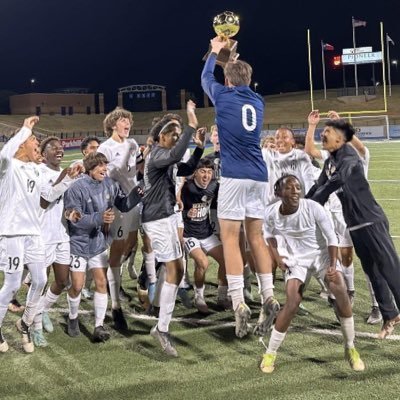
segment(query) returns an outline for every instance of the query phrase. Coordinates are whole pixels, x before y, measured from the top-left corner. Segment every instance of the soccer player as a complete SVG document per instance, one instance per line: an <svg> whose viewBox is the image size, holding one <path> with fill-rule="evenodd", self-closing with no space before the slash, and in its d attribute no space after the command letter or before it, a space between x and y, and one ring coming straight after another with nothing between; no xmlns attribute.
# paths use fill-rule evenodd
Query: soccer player
<svg viewBox="0 0 400 400"><path fill-rule="evenodd" d="M350 301L347 295L346 288L341 271L341 267L337 259L337 240L332 223L322 206L308 199L301 199L302 188L299 179L291 174L280 178L275 184L276 195L282 200L269 206L266 211L265 228L265 234L275 260L280 268L285 271L286 283L286 303L279 313L272 331L267 350L263 357L260 367L265 374L273 372L275 365L276 353L283 341L292 319L297 313L302 297L304 285L309 275L316 275L324 279L329 289L336 297L337 307L345 348L345 356L354 371L363 371L365 366L354 346L355 331ZM277 233L284 238L286 254L278 254L276 237Z"/></svg>
<svg viewBox="0 0 400 400"><path fill-rule="evenodd" d="M100 145L98 151L105 155L108 161L108 175L119 183L124 193L129 193L137 184L136 173L137 175L137 163L142 161L141 154L139 146L135 140L129 137L130 130L133 122L131 113L121 108L117 108L107 115L103 123L105 133L110 137ZM127 330L127 324L121 306L120 300L121 278L121 265L127 258L130 253L135 254L137 246L137 240L140 216L140 212L139 207L135 207L128 213L122 213L115 209L115 218L110 230L114 240L111 245L110 252L110 267L107 274L112 304L112 315L116 330ZM136 273L129 273L135 277Z"/></svg>
<svg viewBox="0 0 400 400"><path fill-rule="evenodd" d="M239 243L240 231L243 220L247 238L254 260L263 303L256 331L262 336L266 333L279 309L279 304L273 295L272 261L262 234L262 230L268 177L267 168L263 160L260 147L260 134L263 122L264 103L262 97L250 89L252 70L251 66L243 61L228 62L224 68L225 86L218 83L215 78L214 71L217 55L227 42L217 37L211 40L211 52L206 61L201 76L202 87L215 106L219 140L221 148L221 178L218 202L218 216L227 272L228 292L232 299L236 325L235 332L238 337L244 337L249 331L250 310L244 301L243 263Z"/></svg>
<svg viewBox="0 0 400 400"><path fill-rule="evenodd" d="M349 295L353 303L355 291L354 282L353 247L353 244L343 216L343 212L341 204L337 196L334 192L329 198L327 204L331 213L337 235L338 235L341 261L344 268L343 272ZM310 156L322 161L328 160L330 153L326 150L319 150L314 143L314 139L315 131L320 119L318 110L313 110L308 117L308 122L309 126L307 131L306 138L305 149ZM364 169L365 177L368 178L368 170L370 155L368 149L355 134L349 143L354 147L362 162ZM370 293L372 304L372 308L370 314L367 319L367 323L372 324L379 324L382 320L382 316L379 310L378 304L371 284L367 274L366 276L368 288ZM329 111L327 116L331 119L340 119L340 116L334 111Z"/></svg>
<svg viewBox="0 0 400 400"><path fill-rule="evenodd" d="M0 153L0 218L2 222L0 230L0 267L4 272L4 281L0 293L0 352L8 351L8 345L1 333L1 326L7 311L8 305L14 294L20 287L24 264L29 269L32 279L26 302L26 306L22 318L17 321L16 326L21 335L24 352L30 353L34 351L34 345L31 339L30 328L36 313L41 294L47 281L44 246L41 237L39 210L41 197L50 202L56 200L65 189L65 184L79 173L77 169L65 170L58 185L43 190L41 172L37 164L38 156L38 140L32 133L32 129L39 119L36 115L25 119L22 129L13 136L4 146Z"/></svg>
<svg viewBox="0 0 400 400"><path fill-rule="evenodd" d="M68 221L71 249L70 269L71 273L71 286L67 296L70 310L68 320L68 333L72 338L80 335L78 316L80 300L80 295L84 282L86 270L91 268L95 284L94 304L95 320L95 327L93 335L93 341L98 342L109 340L110 335L103 327L108 300L106 272L108 265L108 257L107 252L110 227L115 217L113 206L117 207L122 212L128 212L140 202L141 196L141 191L139 187L135 187L125 196L118 183L107 176L107 167L108 161L104 154L99 152L90 154L83 160L85 171L85 175L71 186L64 195L65 210L74 210L80 217L73 221L70 215ZM130 151L135 151L135 145L131 144Z"/></svg>
<svg viewBox="0 0 400 400"><path fill-rule="evenodd" d="M144 173L145 193L143 198L142 225L145 232L151 240L151 244L157 260L166 264L166 279L162 288L160 298L160 309L158 322L151 330L151 335L158 340L166 354L175 357L179 356L169 337L169 326L174 308L178 287L182 279L183 273L182 254L175 212L176 199L175 184L173 177L174 166L177 162L177 176L187 176L194 170L203 152L201 148L204 144L198 137L196 140L198 145L188 163L179 163L182 158L197 127L197 119L195 113L195 104L190 100L187 105L187 113L189 125L182 132L180 126L174 121L167 122L155 138L156 145L152 149L146 160Z"/></svg>
<svg viewBox="0 0 400 400"><path fill-rule="evenodd" d="M365 176L363 164L354 148L348 144L352 140L355 133L353 126L341 119L327 121L321 136L322 142L322 148L330 153L329 158L325 161L323 169L317 182L306 196L322 204L326 203L331 193L336 192L342 205L345 222L349 230L355 251L360 260L365 273L369 276L384 321L382 329L378 336L382 339L392 333L396 325L400 323L399 309L400 305L400 261L389 232L389 226L387 218L382 209L377 203L371 191L367 180ZM393 295L395 303L391 300Z"/></svg>
<svg viewBox="0 0 400 400"><path fill-rule="evenodd" d="M219 266L218 271L218 296L217 303L225 309L231 309L231 303L227 297L227 287L225 267L221 242L213 232L209 214L211 204L217 196L218 190L218 181L213 177L214 165L210 159L204 157L200 161L197 166L192 179L188 179L184 184L181 191L181 196L183 203L183 214L184 228L183 237L186 251L195 262L195 270L194 274L195 288L195 293L194 304L200 313L207 314L209 310L204 298L204 290L205 276L209 265L207 256L210 256L216 260Z"/></svg>

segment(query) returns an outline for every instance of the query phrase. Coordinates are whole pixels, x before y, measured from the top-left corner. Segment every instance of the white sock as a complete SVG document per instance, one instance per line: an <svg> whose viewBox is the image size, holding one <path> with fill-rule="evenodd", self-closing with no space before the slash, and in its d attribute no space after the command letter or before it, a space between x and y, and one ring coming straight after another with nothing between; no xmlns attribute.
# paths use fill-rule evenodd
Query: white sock
<svg viewBox="0 0 400 400"><path fill-rule="evenodd" d="M367 274L365 274L367 282L367 286L370 294L372 305L374 307L378 307L378 303L376 299L372 285L370 280Z"/></svg>
<svg viewBox="0 0 400 400"><path fill-rule="evenodd" d="M274 287L273 282L273 274L271 273L256 273L257 279L259 283L259 292L261 296L262 302L262 303L266 301L269 297L273 296L273 291Z"/></svg>
<svg viewBox="0 0 400 400"><path fill-rule="evenodd" d="M179 285L179 288L186 288L189 286L189 282L187 274L187 260L185 254L185 252L182 257L183 271L183 276L181 281Z"/></svg>
<svg viewBox="0 0 400 400"><path fill-rule="evenodd" d="M48 312L53 305L54 304L55 304L59 297L59 295L54 294L49 288L47 291L43 301L43 312Z"/></svg>
<svg viewBox="0 0 400 400"><path fill-rule="evenodd" d="M228 296L228 287L226 286L220 286L219 284L217 291L218 295L218 299L226 299Z"/></svg>
<svg viewBox="0 0 400 400"><path fill-rule="evenodd" d="M286 331L282 333L277 331L274 326L272 330L268 346L267 353L272 354L276 354L277 351L281 345L286 335Z"/></svg>
<svg viewBox="0 0 400 400"><path fill-rule="evenodd" d="M71 298L68 293L67 296L67 297L69 308L69 319L76 319L78 316L79 307L81 299L81 294L80 294L75 298Z"/></svg>
<svg viewBox="0 0 400 400"><path fill-rule="evenodd" d="M154 297L153 304L156 307L160 307L160 301L162 288L166 278L166 269L165 264L163 264L159 267L158 274L156 285L156 288Z"/></svg>
<svg viewBox="0 0 400 400"><path fill-rule="evenodd" d="M353 262L350 266L346 267L343 266L343 274L347 288L348 291L353 291L355 290L354 281L354 265Z"/></svg>
<svg viewBox="0 0 400 400"><path fill-rule="evenodd" d="M243 275L228 275L227 273L226 278L227 276L228 286L228 294L231 296L233 307L234 312L240 304L245 302L244 299L243 290L244 286Z"/></svg>
<svg viewBox="0 0 400 400"><path fill-rule="evenodd" d="M108 297L107 293L100 293L96 291L95 290L94 297L94 305L95 323L95 327L102 326L103 326L108 302Z"/></svg>
<svg viewBox="0 0 400 400"><path fill-rule="evenodd" d="M43 329L42 316L42 312L36 314L33 320L33 325L32 323L33 330L41 330Z"/></svg>
<svg viewBox="0 0 400 400"><path fill-rule="evenodd" d="M355 331L354 328L354 320L353 316L346 318L342 317L338 318L340 319L341 329L343 336L346 348L354 348Z"/></svg>
<svg viewBox="0 0 400 400"><path fill-rule="evenodd" d="M178 288L177 285L166 282L164 282L160 297L160 310L159 314L158 327L159 331L164 332L169 332L169 325L172 318L172 314L174 309Z"/></svg>
<svg viewBox="0 0 400 400"><path fill-rule="evenodd" d="M195 297L199 297L204 298L204 293L205 287L204 284L201 288L195 287Z"/></svg>
<svg viewBox="0 0 400 400"><path fill-rule="evenodd" d="M154 252L149 253L143 252L143 256L145 263L145 267L148 278L149 283L155 283L157 279L156 278L155 261L155 257Z"/></svg>
<svg viewBox="0 0 400 400"><path fill-rule="evenodd" d="M119 297L119 293L121 285L121 267L111 268L110 266L107 271L107 278L109 285L110 295L112 302L112 309L117 309L121 308Z"/></svg>

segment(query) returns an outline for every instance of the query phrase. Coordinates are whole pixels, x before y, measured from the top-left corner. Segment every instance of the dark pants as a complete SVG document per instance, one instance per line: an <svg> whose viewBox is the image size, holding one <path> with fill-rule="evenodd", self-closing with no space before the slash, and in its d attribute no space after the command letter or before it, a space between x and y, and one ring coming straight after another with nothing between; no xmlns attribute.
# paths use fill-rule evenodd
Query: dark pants
<svg viewBox="0 0 400 400"><path fill-rule="evenodd" d="M384 221L350 232L355 251L361 262L363 269L370 279L380 310L385 321L395 318L399 314L400 304L400 261L389 232L388 223Z"/></svg>

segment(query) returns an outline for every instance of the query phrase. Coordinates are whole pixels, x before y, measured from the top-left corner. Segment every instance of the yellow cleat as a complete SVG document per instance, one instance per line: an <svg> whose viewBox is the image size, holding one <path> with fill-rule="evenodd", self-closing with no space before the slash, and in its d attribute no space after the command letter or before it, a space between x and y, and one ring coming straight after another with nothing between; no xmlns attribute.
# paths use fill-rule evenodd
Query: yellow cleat
<svg viewBox="0 0 400 400"><path fill-rule="evenodd" d="M345 357L346 359L349 363L351 367L354 371L364 371L365 369L365 365L356 349L354 348L349 348L345 349Z"/></svg>
<svg viewBox="0 0 400 400"><path fill-rule="evenodd" d="M273 372L275 367L275 364L276 354L266 353L263 356L262 363L261 361L260 367L261 371L268 374Z"/></svg>

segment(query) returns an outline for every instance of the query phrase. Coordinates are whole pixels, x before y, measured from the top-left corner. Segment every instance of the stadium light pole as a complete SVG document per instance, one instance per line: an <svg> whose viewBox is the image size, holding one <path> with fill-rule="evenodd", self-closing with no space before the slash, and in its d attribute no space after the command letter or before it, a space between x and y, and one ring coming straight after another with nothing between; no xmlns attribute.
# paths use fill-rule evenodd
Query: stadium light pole
<svg viewBox="0 0 400 400"><path fill-rule="evenodd" d="M31 78L30 81L31 86L31 90L33 91L35 83L36 83L36 79L35 78Z"/></svg>
<svg viewBox="0 0 400 400"><path fill-rule="evenodd" d="M254 84L254 91L257 92L257 88L259 84L257 83L259 82L254 82L253 86Z"/></svg>

